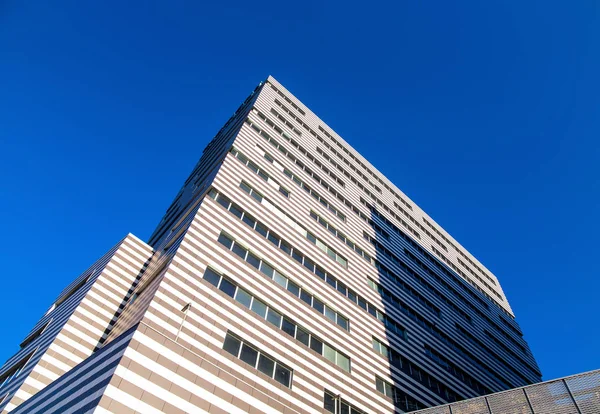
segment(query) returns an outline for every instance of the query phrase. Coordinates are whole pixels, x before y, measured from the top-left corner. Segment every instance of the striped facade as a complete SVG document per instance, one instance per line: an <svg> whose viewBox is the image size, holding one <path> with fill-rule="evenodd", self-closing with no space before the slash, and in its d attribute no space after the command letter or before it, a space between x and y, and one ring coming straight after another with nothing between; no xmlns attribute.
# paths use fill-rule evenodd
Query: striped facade
<svg viewBox="0 0 600 414"><path fill-rule="evenodd" d="M0 412L6 414L89 357L101 345L108 335L146 266L152 255L152 248L134 236L129 234L67 287L61 294L23 342L19 351L5 363L0 372ZM12 379L6 380L5 376L24 363L19 372L11 375Z"/></svg>
<svg viewBox="0 0 600 414"><path fill-rule="evenodd" d="M259 85L208 145L201 158L147 243L136 242L140 267L111 317L110 329L105 329L88 353L22 397L17 392L5 410L16 412L180 413L322 413L327 412L382 413L405 412L471 398L541 381L541 374L496 277L359 154L271 76ZM68 333L86 338L101 331L77 326ZM58 392L82 397L48 399ZM15 356L0 372L4 372L20 359ZM24 403L26 399L54 380L52 384ZM81 380L91 374L94 382Z"/></svg>

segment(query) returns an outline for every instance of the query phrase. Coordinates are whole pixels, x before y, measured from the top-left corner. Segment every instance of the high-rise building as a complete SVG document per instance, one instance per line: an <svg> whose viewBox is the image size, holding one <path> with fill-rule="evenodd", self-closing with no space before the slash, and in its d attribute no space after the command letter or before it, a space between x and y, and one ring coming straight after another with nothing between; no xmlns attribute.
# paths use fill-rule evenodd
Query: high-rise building
<svg viewBox="0 0 600 414"><path fill-rule="evenodd" d="M496 277L411 200L271 76L259 85L213 138L146 245L130 234L65 290L0 371L0 413L94 412L99 413L256 413L260 412L311 413L386 413L412 411L539 382L542 376Z"/></svg>

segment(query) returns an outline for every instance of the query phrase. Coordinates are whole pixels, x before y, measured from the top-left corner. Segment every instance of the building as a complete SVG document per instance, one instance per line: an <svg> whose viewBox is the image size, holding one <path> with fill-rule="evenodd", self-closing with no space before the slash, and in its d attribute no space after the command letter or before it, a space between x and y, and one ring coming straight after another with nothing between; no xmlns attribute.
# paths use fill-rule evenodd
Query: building
<svg viewBox="0 0 600 414"><path fill-rule="evenodd" d="M417 411L412 414L554 414L600 414L600 369L589 372L506 391L492 394L463 401Z"/></svg>
<svg viewBox="0 0 600 414"><path fill-rule="evenodd" d="M67 288L0 371L0 413L64 412L129 413L191 412L382 413L403 412L440 405L539 382L542 376L496 277L357 152L271 76L254 90L210 143L147 243L129 235Z"/></svg>

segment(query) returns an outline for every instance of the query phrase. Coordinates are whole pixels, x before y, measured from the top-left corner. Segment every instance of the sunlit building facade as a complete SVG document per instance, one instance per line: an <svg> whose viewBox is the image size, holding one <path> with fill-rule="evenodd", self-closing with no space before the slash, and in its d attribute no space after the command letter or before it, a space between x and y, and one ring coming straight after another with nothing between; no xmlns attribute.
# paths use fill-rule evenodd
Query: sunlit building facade
<svg viewBox="0 0 600 414"><path fill-rule="evenodd" d="M129 235L68 287L0 371L0 413L90 412L103 413L269 413L383 413L406 412L453 402L539 382L542 376L496 276L275 79L270 77L254 90L209 144L147 243Z"/></svg>

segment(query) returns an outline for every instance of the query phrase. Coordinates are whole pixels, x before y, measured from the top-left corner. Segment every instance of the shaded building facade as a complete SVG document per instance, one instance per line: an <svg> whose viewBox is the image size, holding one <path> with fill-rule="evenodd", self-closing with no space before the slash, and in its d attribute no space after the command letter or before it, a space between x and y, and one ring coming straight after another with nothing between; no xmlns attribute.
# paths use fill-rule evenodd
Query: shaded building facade
<svg viewBox="0 0 600 414"><path fill-rule="evenodd" d="M281 412L316 413L380 413L405 412L475 397L541 381L541 374L497 278L431 218L271 76L253 91L209 144L147 243L127 237L136 250L119 280L108 288L84 273L64 294L70 298L68 310L59 297L50 315L63 307L60 320L45 316L29 335L28 343L0 369L0 413L53 412L143 413L180 412L234 413ZM48 363L52 365L65 341L55 334L67 321L72 342L86 342L77 358L64 359L40 382ZM95 295L96 304L108 307L97 315L85 300L95 287L105 289ZM97 269L114 254L114 248L92 268ZM112 299L104 304L103 294Z"/></svg>

